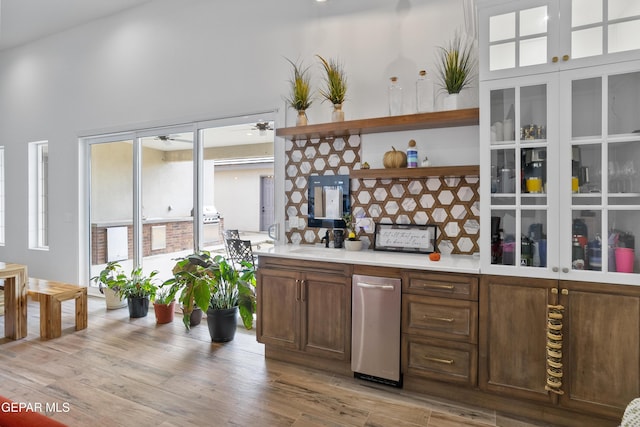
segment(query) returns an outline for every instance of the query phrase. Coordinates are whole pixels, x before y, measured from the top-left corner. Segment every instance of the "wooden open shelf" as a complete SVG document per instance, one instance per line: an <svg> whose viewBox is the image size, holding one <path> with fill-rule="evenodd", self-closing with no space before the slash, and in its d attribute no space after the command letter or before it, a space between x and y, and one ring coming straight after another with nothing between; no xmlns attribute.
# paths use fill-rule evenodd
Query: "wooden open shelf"
<svg viewBox="0 0 640 427"><path fill-rule="evenodd" d="M479 108L470 109L454 110L406 115L354 120L339 122L334 122L276 129L276 135L292 140L325 138L330 137L337 137L375 133L450 127L479 125Z"/></svg>
<svg viewBox="0 0 640 427"><path fill-rule="evenodd" d="M356 170L352 170L349 174L350 178L365 179L398 179L421 178L433 176L458 176L479 175L479 165L466 165L462 166L441 166L429 167L407 168L364 169Z"/></svg>

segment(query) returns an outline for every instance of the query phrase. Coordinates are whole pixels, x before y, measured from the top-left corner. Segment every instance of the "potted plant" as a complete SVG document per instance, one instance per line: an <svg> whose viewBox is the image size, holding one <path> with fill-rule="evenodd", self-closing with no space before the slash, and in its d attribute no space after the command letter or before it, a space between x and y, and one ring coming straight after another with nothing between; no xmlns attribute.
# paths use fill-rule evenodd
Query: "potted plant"
<svg viewBox="0 0 640 427"><path fill-rule="evenodd" d="M213 259L217 267L214 274L215 279L212 289L209 308L207 312L207 320L212 342L225 342L233 340L237 324L237 315L238 311L245 327L251 330L253 323L253 316L256 306L255 287L256 283L254 266L247 262L241 262L241 269L237 269L222 256L218 255Z"/></svg>
<svg viewBox="0 0 640 427"><path fill-rule="evenodd" d="M345 100L347 88L346 77L342 64L336 60L332 59L326 60L321 55L316 55L320 60L325 72L325 89L320 89L319 92L324 99L330 101L334 106L332 117L332 121L344 121L344 113L342 110L342 105Z"/></svg>
<svg viewBox="0 0 640 427"><path fill-rule="evenodd" d="M169 294L170 288L160 288L156 293L153 301L154 311L156 318L156 322L159 324L171 323L174 319L175 305L175 297Z"/></svg>
<svg viewBox="0 0 640 427"><path fill-rule="evenodd" d="M202 312L208 309L210 302L212 281L215 280L214 273L217 267L208 251L197 252L177 259L172 271L174 277L167 280L161 285L161 288L169 288L168 294L171 299L177 296L182 307L183 313L183 323L187 329L198 324L202 316Z"/></svg>
<svg viewBox="0 0 640 427"><path fill-rule="evenodd" d="M474 55L473 43L463 39L459 32L458 32L446 47L439 47L438 52L438 59L437 72L442 89L446 91L447 95L444 101L444 110L457 109L458 94L471 83L476 66L476 59Z"/></svg>
<svg viewBox="0 0 640 427"><path fill-rule="evenodd" d="M346 249L350 251L358 251L362 249L362 242L358 237L356 228L355 219L351 213L343 214L343 219L345 223L347 231L347 237L344 243Z"/></svg>
<svg viewBox="0 0 640 427"><path fill-rule="evenodd" d="M118 284L120 283L116 278L116 270L119 265L117 262L109 262L99 274L99 275L91 278L90 280L97 284L98 284L99 290L105 297L106 307L108 310L122 308L127 306L127 301L120 296Z"/></svg>
<svg viewBox="0 0 640 427"><path fill-rule="evenodd" d="M307 120L306 111L310 106L312 102L311 97L311 87L308 67L303 67L302 63L299 64L295 63L287 58L285 58L292 66L293 75L289 82L290 82L290 95L285 99L288 105L297 111L298 115L297 114L296 126L300 126L307 125Z"/></svg>
<svg viewBox="0 0 640 427"><path fill-rule="evenodd" d="M154 277L159 273L156 269L148 275L143 274L142 267L134 268L129 276L124 271L118 262L113 261L108 263L98 276L92 278L91 280L105 286L118 294L120 298L126 298L130 316L132 318L144 317L148 314L149 300L154 298L157 288L154 282Z"/></svg>

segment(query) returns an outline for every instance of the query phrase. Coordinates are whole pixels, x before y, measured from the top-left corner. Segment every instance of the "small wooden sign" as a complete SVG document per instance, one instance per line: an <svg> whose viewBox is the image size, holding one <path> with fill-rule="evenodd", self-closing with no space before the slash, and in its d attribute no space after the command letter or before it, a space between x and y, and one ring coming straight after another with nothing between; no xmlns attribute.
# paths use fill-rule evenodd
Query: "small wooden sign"
<svg viewBox="0 0 640 427"><path fill-rule="evenodd" d="M425 225L409 224L405 225L376 223L374 242L374 250L395 251L399 252L420 253L430 253L436 251L437 226L430 224Z"/></svg>

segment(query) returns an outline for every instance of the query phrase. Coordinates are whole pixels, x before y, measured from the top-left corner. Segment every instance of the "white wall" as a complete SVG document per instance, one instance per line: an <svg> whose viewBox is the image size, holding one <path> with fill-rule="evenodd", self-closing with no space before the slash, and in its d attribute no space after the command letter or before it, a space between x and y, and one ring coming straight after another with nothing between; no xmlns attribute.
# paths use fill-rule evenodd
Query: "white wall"
<svg viewBox="0 0 640 427"><path fill-rule="evenodd" d="M227 168L218 166L215 171L215 206L223 216L225 229L237 229L241 231L251 231L256 232L260 231L260 213L261 207L260 200L260 177L273 175L273 168L257 167L243 167Z"/></svg>
<svg viewBox="0 0 640 427"><path fill-rule="evenodd" d="M290 69L284 57L313 64L315 82L320 71L313 54L343 60L349 81L346 119L382 116L387 114L386 88L389 76L396 75L409 91L420 68L431 70L436 46L445 44L463 24L462 0L361 0L317 2L310 0L240 0L223 2L207 0L155 0L139 7L14 49L0 52L0 145L6 146L6 246L0 249L0 260L28 264L30 275L78 282L87 239L81 232L85 214L83 154L78 136L249 113L282 108ZM50 251L31 251L27 244L27 142L48 139L50 155ZM316 101L308 112L310 123L329 121L330 106ZM288 109L285 124L294 124L296 114Z"/></svg>

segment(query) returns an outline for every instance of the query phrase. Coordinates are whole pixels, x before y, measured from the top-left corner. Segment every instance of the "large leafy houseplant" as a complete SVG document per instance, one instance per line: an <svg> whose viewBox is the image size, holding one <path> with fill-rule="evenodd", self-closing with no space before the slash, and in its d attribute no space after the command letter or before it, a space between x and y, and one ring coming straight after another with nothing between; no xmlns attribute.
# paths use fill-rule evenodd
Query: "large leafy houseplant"
<svg viewBox="0 0 640 427"><path fill-rule="evenodd" d="M255 287L256 285L255 270L252 264L244 261L241 264L237 269L222 256L218 255L213 259L217 267L214 271L215 280L211 291L210 308L222 310L238 307L244 326L248 329L252 329L253 319L253 314L255 313L256 305Z"/></svg>
<svg viewBox="0 0 640 427"><path fill-rule="evenodd" d="M162 287L169 287L168 297L171 298L178 296L183 312L183 322L186 328L190 330L191 315L196 307L200 308L202 311L206 311L209 306L211 297L212 289L215 283L215 272L218 268L213 259L208 251L197 252L177 259L172 271L174 276L163 283Z"/></svg>
<svg viewBox="0 0 640 427"><path fill-rule="evenodd" d="M472 42L464 40L460 33L457 33L447 46L438 48L437 61L437 72L440 82L441 87L449 94L457 94L471 83L477 64L473 44Z"/></svg>

